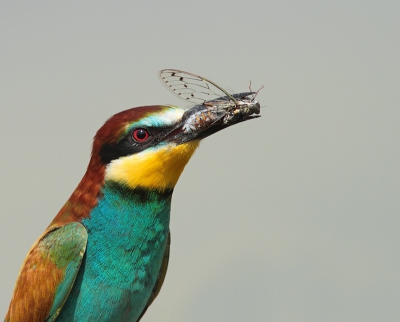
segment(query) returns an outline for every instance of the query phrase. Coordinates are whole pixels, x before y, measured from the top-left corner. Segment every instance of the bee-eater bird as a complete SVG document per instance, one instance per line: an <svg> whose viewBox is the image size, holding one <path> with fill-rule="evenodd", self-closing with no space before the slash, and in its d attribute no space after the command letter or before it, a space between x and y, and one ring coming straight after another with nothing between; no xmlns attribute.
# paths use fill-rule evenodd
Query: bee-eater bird
<svg viewBox="0 0 400 322"><path fill-rule="evenodd" d="M48 227L31 248L21 268L6 317L5 322L86 321L139 321L158 293L163 283L167 268L170 248L170 234L169 229L171 198L175 186L185 166L199 145L200 140L231 125L257 117L244 113L239 117L231 117L224 122L223 117L228 114L219 108L213 109L213 102L189 108L181 108L173 106L146 106L129 109L114 115L98 130L94 138L90 161L85 174L75 190ZM239 108L235 115L241 114Z"/></svg>

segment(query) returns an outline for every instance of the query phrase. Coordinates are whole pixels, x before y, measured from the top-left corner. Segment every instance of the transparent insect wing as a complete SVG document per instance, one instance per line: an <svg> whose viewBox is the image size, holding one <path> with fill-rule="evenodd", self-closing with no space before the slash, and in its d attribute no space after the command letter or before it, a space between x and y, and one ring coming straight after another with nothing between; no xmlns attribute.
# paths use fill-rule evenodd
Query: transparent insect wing
<svg viewBox="0 0 400 322"><path fill-rule="evenodd" d="M208 101L215 100L225 96L227 101L232 101L232 103L237 104L236 99L225 90L213 82L203 77L184 71L172 69L164 69L159 72L159 77L166 88L183 100L196 104L203 104Z"/></svg>

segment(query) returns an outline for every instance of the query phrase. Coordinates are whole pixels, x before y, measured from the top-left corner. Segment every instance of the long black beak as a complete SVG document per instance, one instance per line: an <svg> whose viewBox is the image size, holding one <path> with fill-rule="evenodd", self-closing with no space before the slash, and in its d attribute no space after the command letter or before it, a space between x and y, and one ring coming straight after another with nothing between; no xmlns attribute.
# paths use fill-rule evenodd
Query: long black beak
<svg viewBox="0 0 400 322"><path fill-rule="evenodd" d="M248 92L244 93L234 94L230 97L223 97L197 105L189 109L185 112L179 125L168 135L168 139L179 144L198 139L203 139L213 134L230 126L249 120L260 117L260 104L254 98L255 92Z"/></svg>

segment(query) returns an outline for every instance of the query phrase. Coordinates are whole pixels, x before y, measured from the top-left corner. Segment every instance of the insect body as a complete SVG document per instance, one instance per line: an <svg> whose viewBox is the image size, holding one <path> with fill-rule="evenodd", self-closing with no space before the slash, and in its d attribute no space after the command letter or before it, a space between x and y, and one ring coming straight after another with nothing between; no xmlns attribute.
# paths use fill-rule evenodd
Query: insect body
<svg viewBox="0 0 400 322"><path fill-rule="evenodd" d="M211 106L204 105L207 106L205 109L203 105L198 105L191 110L189 115L184 116L184 122L183 128L184 132L189 133L199 131L203 131L210 127L214 124L222 119L226 116L226 111L222 109L214 108Z"/></svg>
<svg viewBox="0 0 400 322"><path fill-rule="evenodd" d="M260 104L254 99L258 93L253 91L236 94L231 94L221 87L212 81L201 76L180 70L170 69L164 69L159 72L159 77L166 88L183 100L190 102L203 107L203 109L193 113L188 117L184 129L186 131L192 131L196 129L203 130L216 122L221 121L226 125L234 123L244 117L260 113ZM203 110L205 105L208 111Z"/></svg>

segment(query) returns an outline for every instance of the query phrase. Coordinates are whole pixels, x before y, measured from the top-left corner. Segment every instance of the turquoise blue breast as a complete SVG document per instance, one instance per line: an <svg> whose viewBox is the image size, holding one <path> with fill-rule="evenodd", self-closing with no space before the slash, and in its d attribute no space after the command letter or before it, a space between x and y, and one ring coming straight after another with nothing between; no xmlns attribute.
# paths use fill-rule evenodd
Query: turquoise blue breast
<svg viewBox="0 0 400 322"><path fill-rule="evenodd" d="M77 321L136 321L146 304L157 278L166 246L169 228L171 196L172 192L161 194L154 191L125 189L118 184L112 182L106 184L102 191L103 195L98 204L91 213L90 217L82 221L88 232L88 241L85 256L72 290L56 322Z"/></svg>

